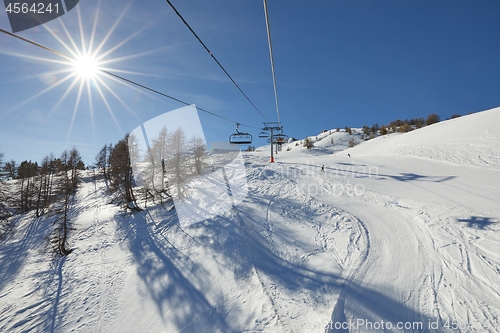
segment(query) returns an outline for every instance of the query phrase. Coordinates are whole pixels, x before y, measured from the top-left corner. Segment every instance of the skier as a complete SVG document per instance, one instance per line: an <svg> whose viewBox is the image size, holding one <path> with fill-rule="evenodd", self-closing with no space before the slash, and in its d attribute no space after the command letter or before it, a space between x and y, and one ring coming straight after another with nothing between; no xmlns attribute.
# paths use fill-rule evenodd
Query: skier
<svg viewBox="0 0 500 333"><path fill-rule="evenodd" d="M351 156L348 152L348 157L352 157Z"/></svg>
<svg viewBox="0 0 500 333"><path fill-rule="evenodd" d="M322 165L321 170L323 173L324 171L324 165Z"/></svg>

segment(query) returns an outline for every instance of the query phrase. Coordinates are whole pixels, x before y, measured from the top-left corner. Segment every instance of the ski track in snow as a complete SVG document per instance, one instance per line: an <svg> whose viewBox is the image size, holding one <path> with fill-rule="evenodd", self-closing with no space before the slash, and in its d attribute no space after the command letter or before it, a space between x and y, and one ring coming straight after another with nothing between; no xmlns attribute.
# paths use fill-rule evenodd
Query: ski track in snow
<svg viewBox="0 0 500 333"><path fill-rule="evenodd" d="M448 124L405 136L397 135L375 139L350 150L352 158L327 144L335 139L345 146L349 138L346 133L322 134L318 150L308 151L295 144L277 155L277 163L268 164L267 151L246 153L246 162L249 193L243 202L220 216L182 228L169 201L141 212L131 213L109 202L104 181L85 177L72 201L70 214L71 230L69 244L73 251L68 257L54 259L47 254L47 239L53 229L54 216L36 218L30 213L13 221L14 232L0 243L0 331L9 332L409 332L500 332L500 214L498 181L499 177L497 141L490 143L482 137L461 139ZM475 123L472 127L496 138L491 117L498 117L492 112L476 116L487 124ZM374 325L383 323L415 325L402 329L362 325L342 327L334 325L360 321ZM440 145L426 142L442 140L435 128L445 131L449 140ZM466 139L471 145L461 147Z"/></svg>
<svg viewBox="0 0 500 333"><path fill-rule="evenodd" d="M71 240L74 245L74 256L68 256L67 270L75 287L73 292L77 295L64 314L64 321L68 327L77 331L87 331L104 332L109 330L119 307L118 293L122 290L124 278L122 270L131 260L130 256L123 252L117 251L120 246L120 240L116 234L116 223L114 217L118 212L117 208L102 210L104 191L102 182L97 190L95 185L90 179L86 179L79 192L82 197L78 199L77 209L79 213L72 222L72 227L80 231L77 238ZM85 241L85 246L79 246L78 241Z"/></svg>
<svg viewBox="0 0 500 333"><path fill-rule="evenodd" d="M375 242L368 242L369 250L366 260L353 275L352 281L359 286L369 286L375 282L380 285L374 288L380 290L388 284L387 277L393 278L399 274L405 280L393 285L400 284L403 288L389 291L388 295L403 295L394 305L403 306L393 313L378 312L374 309L364 310L365 303L356 309L357 298L349 299L349 294L357 294L356 290L345 291L347 302L341 296L332 316L332 323L361 319L374 323L383 321L422 322L424 327L417 329L404 329L405 332L438 331L442 332L479 330L495 332L498 326L499 308L491 304L500 304L498 286L500 282L498 275L500 266L498 255L486 249L498 248L500 242L488 240L492 230L499 231L494 219L478 217L484 215L464 207L415 201L368 191L358 196L353 189L350 194L331 191L337 186L352 187L347 179L322 177L319 167L314 171L308 168L297 188L311 189L311 180L316 181L312 197L354 213ZM439 329L430 329L428 324L437 320ZM448 326L454 319L459 327L454 330ZM384 269L378 273L385 279L376 278L378 267ZM400 272L386 273L390 268L397 268ZM356 330L369 332L373 330L361 327ZM344 302L355 308L345 310ZM400 242L398 235L405 236L404 243ZM488 246L482 248L479 244L488 241ZM457 222L469 223L469 226L457 225ZM435 243L447 240L447 244L439 245ZM384 303L380 296L377 303ZM456 216L472 216L461 219ZM350 331L341 329L328 331ZM398 251L405 255L395 255ZM292 173L285 169L286 175Z"/></svg>
<svg viewBox="0 0 500 333"><path fill-rule="evenodd" d="M296 224L310 220L316 222L312 227L316 230L315 245L312 251L302 254L299 261L302 265L312 262L317 263L320 256L322 265L337 267L332 290L325 288L323 297L330 294L331 299L342 298L342 292L338 292L344 285L349 283L363 261L367 251L366 242L367 237L361 223L348 214L337 209L320 203L303 195L299 195L298 197L312 212L305 213L304 219L297 219ZM290 315L290 309L280 302L283 298L280 284L271 284L272 292L269 298L274 298L279 317L283 319L285 331L322 331L328 320L312 319L308 320L306 316L301 316L297 313ZM262 183L258 189L262 194L273 193L273 187L278 188L281 202L290 197L297 201L297 194L295 190L297 185L293 180L284 178L270 167L264 164L256 166L255 164L249 176L250 181L257 179L271 179L270 183ZM266 236L270 241L271 247L276 248L275 242L279 239L279 234L274 233L270 220L273 224L288 213L286 208L270 217L273 212L270 207L279 206L270 200L266 210L266 217L263 227ZM338 216L337 219L325 219L319 223L313 219L316 214ZM351 231L340 236L340 231L343 227ZM289 256L292 251L282 251L283 258ZM263 281L268 280L268 274L264 273ZM341 276L342 270L347 277ZM280 249L286 248L283 243ZM293 269L289 274L293 276ZM340 245L335 245L336 240Z"/></svg>

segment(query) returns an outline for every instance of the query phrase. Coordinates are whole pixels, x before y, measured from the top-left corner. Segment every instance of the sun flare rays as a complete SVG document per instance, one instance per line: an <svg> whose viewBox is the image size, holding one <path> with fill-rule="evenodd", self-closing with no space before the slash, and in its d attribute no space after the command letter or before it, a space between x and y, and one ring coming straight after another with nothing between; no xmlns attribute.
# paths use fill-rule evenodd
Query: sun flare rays
<svg viewBox="0 0 500 333"><path fill-rule="evenodd" d="M118 93L114 91L116 80L108 74L113 72L139 75L156 76L145 73L141 73L123 69L120 65L128 60L139 58L166 48L127 54L117 52L120 48L135 38L152 23L145 24L144 28L117 39L112 36L118 32L117 28L124 18L130 6L125 6L114 22L104 35L99 37L97 33L99 25L100 2L93 15L82 15L80 6L76 7L78 25L69 27L65 25L63 20L58 20L61 28L55 28L52 24L43 26L52 37L55 46L53 49L41 47L57 55L42 56L36 54L17 53L6 51L0 51L0 53L6 54L47 66L54 69L42 73L38 76L47 86L23 100L9 110L4 111L4 116L48 93L56 94L55 104L45 116L44 123L59 110L66 109L72 113L67 128L66 143L68 143L77 122L79 112L84 107L89 113L92 130L95 138L95 130L96 112L103 111L108 113L119 132L124 134L119 124L117 115L112 106L116 101L135 117L139 118ZM84 23L81 17L93 17L93 20ZM40 46L35 41L30 43ZM44 81L42 77L51 78ZM86 24L90 31L86 32ZM31 80L37 76L30 76ZM56 50L61 48L62 52ZM134 90L134 87L127 86Z"/></svg>
<svg viewBox="0 0 500 333"><path fill-rule="evenodd" d="M73 69L77 77L81 79L87 80L95 77L99 72L99 64L94 57L88 55L84 55L76 58L73 64L74 68Z"/></svg>

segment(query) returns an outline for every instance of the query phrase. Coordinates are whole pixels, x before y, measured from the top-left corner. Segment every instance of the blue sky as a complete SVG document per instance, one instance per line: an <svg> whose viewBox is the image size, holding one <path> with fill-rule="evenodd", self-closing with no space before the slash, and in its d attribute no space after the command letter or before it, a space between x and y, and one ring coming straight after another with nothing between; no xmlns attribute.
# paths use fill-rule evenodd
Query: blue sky
<svg viewBox="0 0 500 333"><path fill-rule="evenodd" d="M437 112L443 120L455 113L464 114L500 106L500 66L500 1L399 1L269 0L269 11L282 124L287 134L299 138L319 133L323 129L388 123L392 120L421 117ZM92 163L102 144L116 142L143 122L184 105L147 92L135 89L100 76L112 92L100 85L106 104L95 86L91 88L91 104L85 88L76 109L79 83L61 100L73 83L70 79L34 98L38 94L65 77L70 66L59 63L60 57L0 33L0 149L7 159L39 161L50 152L59 155L65 148L78 147L87 163ZM127 41L104 58L116 61L105 65L125 77L236 121L258 127L265 121L239 92L174 13L165 1L116 1L81 0L79 6L87 46L99 6L94 45L98 45L115 25L100 54L111 49L123 41ZM218 59L269 120L276 121L271 72L262 2L254 0L171 0ZM80 32L77 9L43 26L24 31L20 35L62 52L68 52L59 40L71 44L63 25L80 48ZM199 113L207 141L225 141L234 130L234 124L206 114ZM0 13L0 28L11 31L6 13ZM253 134L257 146L266 143L257 139L258 129L240 128ZM47 28L55 32L57 38L48 32Z"/></svg>

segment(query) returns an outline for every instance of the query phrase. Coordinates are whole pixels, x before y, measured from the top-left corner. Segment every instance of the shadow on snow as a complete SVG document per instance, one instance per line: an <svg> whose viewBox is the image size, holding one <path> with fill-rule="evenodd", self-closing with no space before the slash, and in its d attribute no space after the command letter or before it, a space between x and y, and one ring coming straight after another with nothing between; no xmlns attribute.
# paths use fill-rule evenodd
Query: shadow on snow
<svg viewBox="0 0 500 333"><path fill-rule="evenodd" d="M251 194L236 208L224 215L181 229L174 212L164 213L162 221L147 222L150 212L142 212L130 218L117 217L119 230L125 233L129 241L129 247L136 261L138 274L162 317L174 311L173 323L179 330L237 332L240 328L225 320L231 310L223 296L209 298L207 291L213 295L213 282L206 278L209 274L206 270L188 257L184 252L193 247L203 247L202 252L209 258L213 258L217 264L233 272L236 279L246 279L252 273L253 268L270 279L271 283L292 291L299 291L313 297L323 294L325 286L340 291L340 297L332 314L332 322L345 320L347 311L352 315L367 321L414 322L422 322L424 327L417 332L438 332L438 330L426 330L427 323L433 319L379 291L365 287L340 275L316 270L286 258L272 246L271 241L260 232L267 227L266 222L252 218L257 207L265 207L271 198ZM305 218L304 211L311 209L297 200L279 198L279 206L284 207L295 207L291 214L300 218ZM287 235L285 230L280 230L272 236L287 241L293 235ZM328 332L348 332L342 328L338 330L332 326ZM176 244L180 235L182 239L182 247ZM300 246L301 239L295 239L295 246ZM218 281L217 285L224 287L224 281ZM175 235L177 240L168 240Z"/></svg>
<svg viewBox="0 0 500 333"><path fill-rule="evenodd" d="M42 222L42 218L32 218L28 225L24 234L20 240L14 241L7 238L7 244L4 243L0 249L0 265L1 269L0 274L0 291L2 291L6 284L13 279L14 279L21 269L31 250L43 243L51 230L47 227L51 223ZM24 215L20 215L14 223L15 227L20 221L27 217Z"/></svg>
<svg viewBox="0 0 500 333"><path fill-rule="evenodd" d="M495 221L491 218L474 216L469 217L471 218L457 219L457 221L463 223L467 223L468 227L473 228L480 229L482 230L489 229L489 227L495 223L497 223L497 221Z"/></svg>
<svg viewBox="0 0 500 333"><path fill-rule="evenodd" d="M203 278L206 273L202 267L198 266L193 262L178 248L159 232L155 232L155 223L147 222L146 218L147 212L142 212L130 218L116 217L119 230L125 234L129 241L129 247L137 266L137 272L149 294L156 304L159 313L165 320L165 315L173 310L178 314L173 317L174 324L179 330L216 332L217 331L230 332L231 330L220 310L206 298L199 286L204 286ZM179 228L178 222L173 224L167 222L168 228ZM186 246L193 246L194 239L187 238Z"/></svg>

